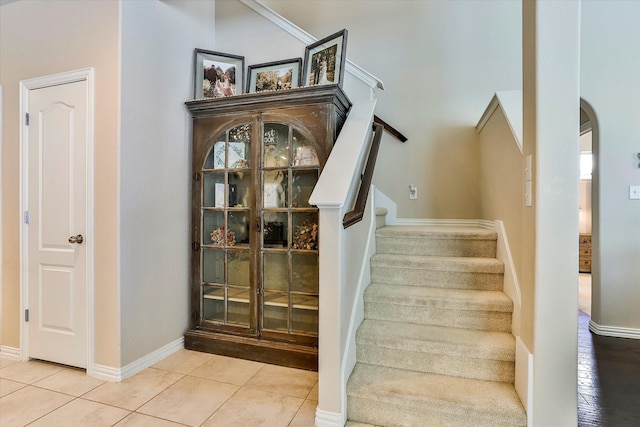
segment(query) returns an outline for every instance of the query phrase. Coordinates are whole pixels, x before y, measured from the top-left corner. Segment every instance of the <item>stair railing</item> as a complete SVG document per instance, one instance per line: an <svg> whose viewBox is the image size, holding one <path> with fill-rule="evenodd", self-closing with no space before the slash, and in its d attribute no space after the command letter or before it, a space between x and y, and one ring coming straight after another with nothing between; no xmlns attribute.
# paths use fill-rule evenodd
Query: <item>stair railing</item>
<svg viewBox="0 0 640 427"><path fill-rule="evenodd" d="M373 126L374 132L364 173L361 176L360 190L359 189L354 208L343 216L343 227L347 228L356 223L362 220L364 213L369 191L373 177L374 170L381 139L382 139L383 127L381 124L374 122Z"/></svg>
<svg viewBox="0 0 640 427"><path fill-rule="evenodd" d="M373 128L374 132L365 169L361 177L360 189L353 209L345 214L343 220L343 227L347 228L356 223L362 220L366 205L370 187L372 182L380 144L382 138L383 130L388 132L403 143L407 141L406 137L394 128L377 116L374 116L373 123Z"/></svg>

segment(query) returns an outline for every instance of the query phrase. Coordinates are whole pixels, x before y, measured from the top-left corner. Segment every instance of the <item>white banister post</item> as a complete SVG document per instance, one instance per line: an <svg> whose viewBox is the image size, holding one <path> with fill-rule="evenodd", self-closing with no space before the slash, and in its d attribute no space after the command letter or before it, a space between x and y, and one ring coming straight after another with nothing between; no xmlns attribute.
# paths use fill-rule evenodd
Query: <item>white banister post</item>
<svg viewBox="0 0 640 427"><path fill-rule="evenodd" d="M346 394L341 373L342 357L343 352L341 334L342 326L341 311L341 285L344 281L343 276L344 269L342 263L344 246L342 241L344 234L342 223L343 211L342 206L318 206L320 211L319 216L319 334L318 346L321 350L318 355L318 406L316 412L316 425L320 427L343 426L346 420L344 396Z"/></svg>

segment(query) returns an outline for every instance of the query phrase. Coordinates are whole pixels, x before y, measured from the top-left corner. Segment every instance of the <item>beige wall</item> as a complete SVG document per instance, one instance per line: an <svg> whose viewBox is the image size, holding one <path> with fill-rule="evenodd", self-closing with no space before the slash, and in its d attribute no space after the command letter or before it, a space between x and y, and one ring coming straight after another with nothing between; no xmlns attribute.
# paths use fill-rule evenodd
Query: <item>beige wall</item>
<svg viewBox="0 0 640 427"><path fill-rule="evenodd" d="M118 366L120 358L119 337L119 316L117 262L118 108L119 81L118 76L118 33L119 11L118 3L111 1L55 1L18 1L0 7L0 82L3 88L2 205L2 345L18 348L20 325L20 296L19 233L21 216L19 212L19 80L90 67L95 68L95 138L94 142L95 166L94 194L95 208L95 256L95 340L96 363L111 366Z"/></svg>
<svg viewBox="0 0 640 427"><path fill-rule="evenodd" d="M398 216L406 218L476 218L479 214L477 144L476 123L496 90L521 89L520 3L511 1L357 1L299 1L266 0L262 2L316 37L322 38L344 28L349 30L347 50L348 58L383 81L386 89L378 92L377 114L409 137L405 145L385 135L379 155L373 184L398 204ZM217 5L217 48L245 55L249 64L304 55L304 45L272 34L264 19L258 16L243 17L251 14L247 7L238 2L221 1ZM409 183L418 186L418 200L408 199Z"/></svg>
<svg viewBox="0 0 640 427"><path fill-rule="evenodd" d="M592 320L600 326L614 328L629 328L636 331L640 330L640 317L637 312L640 305L640 200L629 200L629 185L640 185L640 170L637 166L637 154L640 150L640 127L637 122L640 115L640 28L640 2L617 2L596 1L582 3L581 70L581 96L592 108L595 113L598 126L598 140L594 134L593 149L596 154L597 167L593 179L593 274L594 300L592 306Z"/></svg>
<svg viewBox="0 0 640 427"><path fill-rule="evenodd" d="M0 8L0 83L3 87L2 206L2 326L1 345L16 348L20 346L19 192L19 80L92 66L95 71L94 211L94 237L95 364L117 368L125 366L182 337L189 322L189 296L190 122L184 102L192 97L193 48L212 48L214 35L214 3L199 1L88 1L62 0L54 1L16 1Z"/></svg>
<svg viewBox="0 0 640 427"><path fill-rule="evenodd" d="M121 94L120 207L120 246L122 366L127 365L169 343L180 339L188 329L191 309L189 305L191 188L190 136L191 120L184 102L193 98L193 51L196 47L209 49L213 46L214 20L214 5L210 2L177 0L173 1L123 1L122 6Z"/></svg>
<svg viewBox="0 0 640 427"><path fill-rule="evenodd" d="M502 108L497 108L479 134L480 194L480 218L488 220L499 220L503 221L517 275L521 276L522 250L522 238L521 240L524 179L524 163L522 154L512 133Z"/></svg>

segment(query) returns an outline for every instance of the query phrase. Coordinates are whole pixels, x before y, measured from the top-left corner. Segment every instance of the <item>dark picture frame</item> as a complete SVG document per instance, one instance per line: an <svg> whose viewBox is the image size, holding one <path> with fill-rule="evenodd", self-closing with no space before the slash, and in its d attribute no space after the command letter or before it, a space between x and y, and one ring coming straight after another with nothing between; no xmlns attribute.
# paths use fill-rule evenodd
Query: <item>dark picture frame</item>
<svg viewBox="0 0 640 427"><path fill-rule="evenodd" d="M194 99L207 98L218 98L236 95L243 93L244 75L244 57L236 55L200 49L195 49L194 54Z"/></svg>
<svg viewBox="0 0 640 427"><path fill-rule="evenodd" d="M249 65L247 73L247 93L251 93L276 90L284 90L299 87L300 83L302 64L302 58L294 58L290 59L259 64Z"/></svg>
<svg viewBox="0 0 640 427"><path fill-rule="evenodd" d="M314 43L306 47L305 52L303 79L303 85L307 86L311 86L327 84L336 84L342 88L346 58L347 29L344 29L340 31Z"/></svg>

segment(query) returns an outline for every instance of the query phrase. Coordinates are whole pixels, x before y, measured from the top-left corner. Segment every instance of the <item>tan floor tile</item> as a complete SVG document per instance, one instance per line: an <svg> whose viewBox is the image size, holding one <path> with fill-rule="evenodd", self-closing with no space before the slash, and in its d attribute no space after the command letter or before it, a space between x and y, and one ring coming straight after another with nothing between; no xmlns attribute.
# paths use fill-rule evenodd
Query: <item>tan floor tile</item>
<svg viewBox="0 0 640 427"><path fill-rule="evenodd" d="M0 370L0 377L27 384L32 384L57 372L63 369L61 366L44 362L34 360L30 361L13 364Z"/></svg>
<svg viewBox="0 0 640 427"><path fill-rule="evenodd" d="M126 410L82 399L76 399L41 418L28 426L33 427L66 427L71 426L94 427L109 427L126 417L130 412Z"/></svg>
<svg viewBox="0 0 640 427"><path fill-rule="evenodd" d="M0 357L0 370L4 368L19 362L18 360L13 359L5 357Z"/></svg>
<svg viewBox="0 0 640 427"><path fill-rule="evenodd" d="M191 376L187 376L177 382L137 410L138 412L193 426L199 426L234 394L238 390L239 386Z"/></svg>
<svg viewBox="0 0 640 427"><path fill-rule="evenodd" d="M304 401L291 396L279 395L264 391L251 388L245 386L234 395L201 426L204 427L229 427L233 426L242 427L250 426L255 427L264 426L273 427L287 427Z"/></svg>
<svg viewBox="0 0 640 427"><path fill-rule="evenodd" d="M216 355L211 355L211 358L203 365L191 372L190 375L236 385L243 385L257 372L265 365L261 363L241 359L237 359Z"/></svg>
<svg viewBox="0 0 640 427"><path fill-rule="evenodd" d="M84 370L68 368L64 368L50 376L33 384L39 387L79 397L88 392L105 383L105 381L87 376Z"/></svg>
<svg viewBox="0 0 640 427"><path fill-rule="evenodd" d="M124 419L118 423L113 426L116 427L181 427L184 425L146 415L137 413L134 412Z"/></svg>
<svg viewBox="0 0 640 427"><path fill-rule="evenodd" d="M165 389L184 376L180 374L156 369L148 368L132 377L121 382L113 383L106 383L83 395L83 398L114 406L125 409L134 410L153 398Z"/></svg>
<svg viewBox="0 0 640 427"><path fill-rule="evenodd" d="M345 424L345 427L376 427L376 426L369 424L362 423L349 421Z"/></svg>
<svg viewBox="0 0 640 427"><path fill-rule="evenodd" d="M308 371L272 365L264 365L245 385L275 393L287 395L305 399L317 382L317 372Z"/></svg>
<svg viewBox="0 0 640 427"><path fill-rule="evenodd" d="M0 397L3 397L26 386L26 384L21 383L2 378L0 378Z"/></svg>
<svg viewBox="0 0 640 427"><path fill-rule="evenodd" d="M318 383L317 380L314 386L307 397L305 397L309 400L313 400L318 401Z"/></svg>
<svg viewBox="0 0 640 427"><path fill-rule="evenodd" d="M305 400L304 402L291 422L288 427L315 427L315 414L318 402L311 400Z"/></svg>
<svg viewBox="0 0 640 427"><path fill-rule="evenodd" d="M157 363L152 366L153 368L160 369L183 374L188 374L205 363L211 358L211 354L182 349L176 352Z"/></svg>
<svg viewBox="0 0 640 427"><path fill-rule="evenodd" d="M0 398L0 427L22 427L50 412L70 401L75 398L71 396L31 386L27 386L4 397Z"/></svg>

